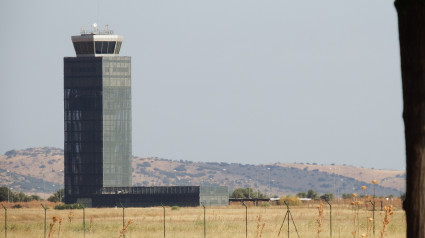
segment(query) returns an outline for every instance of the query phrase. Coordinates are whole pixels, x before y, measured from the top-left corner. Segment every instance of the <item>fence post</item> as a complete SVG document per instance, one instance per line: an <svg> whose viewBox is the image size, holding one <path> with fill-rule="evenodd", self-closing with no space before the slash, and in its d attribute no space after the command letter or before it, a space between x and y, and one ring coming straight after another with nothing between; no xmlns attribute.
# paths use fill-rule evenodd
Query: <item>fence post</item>
<svg viewBox="0 0 425 238"><path fill-rule="evenodd" d="M369 202L372 204L373 208L373 233L375 237L375 201L372 202L372 200Z"/></svg>
<svg viewBox="0 0 425 238"><path fill-rule="evenodd" d="M246 238L247 236L247 226L248 222L247 217L247 206L242 200L242 204L245 206L246 210Z"/></svg>
<svg viewBox="0 0 425 238"><path fill-rule="evenodd" d="M7 208L2 204L1 204L5 211L5 238L7 238Z"/></svg>
<svg viewBox="0 0 425 238"><path fill-rule="evenodd" d="M45 207L42 203L41 205L43 208L45 213L44 216L45 214L44 219L44 238L46 238L46 221L47 223L46 218L47 213L46 210L47 212L47 207Z"/></svg>
<svg viewBox="0 0 425 238"><path fill-rule="evenodd" d="M83 209L83 230L84 238L86 233L85 218L85 206L83 205L81 205Z"/></svg>
<svg viewBox="0 0 425 238"><path fill-rule="evenodd" d="M122 208L122 224L124 230L125 224L125 208L121 202L120 204ZM125 234L123 234L123 237L125 238Z"/></svg>
<svg viewBox="0 0 425 238"><path fill-rule="evenodd" d="M161 202L161 205L163 209L163 226L164 238L166 236L166 232L165 221L165 208L163 204Z"/></svg>
<svg viewBox="0 0 425 238"><path fill-rule="evenodd" d="M330 237L332 237L332 206L328 200L326 199L324 199L328 204L330 208Z"/></svg>
<svg viewBox="0 0 425 238"><path fill-rule="evenodd" d="M204 238L206 237L206 214L205 207L202 201L201 204L203 206L204 214Z"/></svg>

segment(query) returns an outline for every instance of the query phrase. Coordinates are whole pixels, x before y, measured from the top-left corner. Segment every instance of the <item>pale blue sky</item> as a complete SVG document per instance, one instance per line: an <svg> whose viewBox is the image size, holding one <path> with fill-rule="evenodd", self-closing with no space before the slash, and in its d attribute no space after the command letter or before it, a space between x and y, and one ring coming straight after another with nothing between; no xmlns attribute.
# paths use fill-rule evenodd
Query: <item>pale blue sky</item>
<svg viewBox="0 0 425 238"><path fill-rule="evenodd" d="M6 0L0 2L1 46L0 62L1 68L0 91L1 125L0 154L12 149L45 146L63 147L63 56L75 56L70 37L79 34L80 27L96 22L100 25L108 25L124 38L121 55L132 57L133 154L137 156L153 156L182 160L246 163L303 162L332 163L379 168L404 169L405 163L400 66L396 12L391 1L381 0L329 0L317 1L225 0L203 1L196 0L102 1L64 0L34 1Z"/></svg>

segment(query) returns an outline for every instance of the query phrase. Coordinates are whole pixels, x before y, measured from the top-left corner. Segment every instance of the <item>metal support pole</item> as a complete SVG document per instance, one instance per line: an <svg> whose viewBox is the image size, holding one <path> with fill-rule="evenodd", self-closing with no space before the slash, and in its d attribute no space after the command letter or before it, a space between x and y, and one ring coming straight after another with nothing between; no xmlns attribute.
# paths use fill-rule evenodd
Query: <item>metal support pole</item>
<svg viewBox="0 0 425 238"><path fill-rule="evenodd" d="M163 204L161 202L161 206L163 207L163 224L164 238L166 236L166 232L165 219L165 208Z"/></svg>
<svg viewBox="0 0 425 238"><path fill-rule="evenodd" d="M204 215L204 238L206 237L206 212L204 204L201 202L202 207L203 205Z"/></svg>
<svg viewBox="0 0 425 238"><path fill-rule="evenodd" d="M246 211L246 238L247 236L247 232L248 234L247 229L248 222L247 213L247 206L243 201L242 203L244 207L245 205Z"/></svg>
<svg viewBox="0 0 425 238"><path fill-rule="evenodd" d="M1 204L5 211L5 238L7 238L7 208L2 204Z"/></svg>
<svg viewBox="0 0 425 238"><path fill-rule="evenodd" d="M290 221L289 217L291 216L288 215L287 226L288 238L289 238L290 234L290 229L289 231L290 227L290 223L289 219ZM288 212L289 210L290 212L289 207L286 203L288 210ZM291 213L287 213L289 214Z"/></svg>
<svg viewBox="0 0 425 238"><path fill-rule="evenodd" d="M83 205L83 224L84 238L86 233L85 216L85 208Z"/></svg>
<svg viewBox="0 0 425 238"><path fill-rule="evenodd" d="M369 202L372 204L373 208L372 207L373 211L373 233L375 237L375 201L372 202L372 201Z"/></svg>
<svg viewBox="0 0 425 238"><path fill-rule="evenodd" d="M125 208L121 202L120 204L122 208L122 224L124 230L125 224ZM125 234L122 236L125 238Z"/></svg>
<svg viewBox="0 0 425 238"><path fill-rule="evenodd" d="M330 208L330 237L332 237L332 206L326 198L325 200L328 204Z"/></svg>
<svg viewBox="0 0 425 238"><path fill-rule="evenodd" d="M46 238L46 227L47 221L46 218L47 214L46 210L47 212L47 207L45 207L42 203L41 205L43 208L45 213L44 216L45 214L44 219L44 238Z"/></svg>

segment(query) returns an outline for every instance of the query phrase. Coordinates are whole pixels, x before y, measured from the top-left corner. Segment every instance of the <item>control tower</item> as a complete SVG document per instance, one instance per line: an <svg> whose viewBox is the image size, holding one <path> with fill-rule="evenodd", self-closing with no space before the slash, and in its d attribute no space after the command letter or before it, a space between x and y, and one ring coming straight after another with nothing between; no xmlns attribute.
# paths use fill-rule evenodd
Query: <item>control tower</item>
<svg viewBox="0 0 425 238"><path fill-rule="evenodd" d="M101 29L94 23L89 31L82 27L80 35L71 37L77 57L64 57L64 154L65 176L65 203L74 203L78 200L90 199L91 195L101 194L104 187L132 187L131 161L132 151L132 141L131 130L132 126L131 113L131 56L119 56L123 37L115 34L108 27Z"/></svg>

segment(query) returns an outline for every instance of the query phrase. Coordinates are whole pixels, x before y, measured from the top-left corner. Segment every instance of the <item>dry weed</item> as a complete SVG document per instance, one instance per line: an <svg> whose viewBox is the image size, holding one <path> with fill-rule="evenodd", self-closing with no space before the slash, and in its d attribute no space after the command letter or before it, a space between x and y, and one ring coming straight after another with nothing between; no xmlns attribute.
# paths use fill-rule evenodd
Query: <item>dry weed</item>
<svg viewBox="0 0 425 238"><path fill-rule="evenodd" d="M356 237L361 234L360 233L359 215L359 208L362 203L361 201L356 201L356 197L358 196L355 192L352 196L353 198L353 202L352 200L351 204L353 208L354 216L353 226L354 224L354 230L351 232L353 237Z"/></svg>
<svg viewBox="0 0 425 238"><path fill-rule="evenodd" d="M322 200L317 208L318 208L318 213L319 213L317 218L316 220L318 224L317 237L320 238L320 234L322 230L322 225L323 209L323 203Z"/></svg>
<svg viewBox="0 0 425 238"><path fill-rule="evenodd" d="M92 232L93 218L93 216L90 216L89 227L89 234L93 233Z"/></svg>
<svg viewBox="0 0 425 238"><path fill-rule="evenodd" d="M60 237L61 226L62 224L63 218L59 218L59 222L58 233L58 238Z"/></svg>
<svg viewBox="0 0 425 238"><path fill-rule="evenodd" d="M391 222L390 217L394 214L393 210L393 206L391 205L384 207L385 213L385 215L383 221L383 227L380 233L381 234L381 238L383 238L387 232L386 229L387 225Z"/></svg>
<svg viewBox="0 0 425 238"><path fill-rule="evenodd" d="M55 231L53 228L55 224L58 220L59 219L55 216L54 215L52 219L53 221L54 222L50 223L50 226L48 236L49 238L53 237L53 235Z"/></svg>
<svg viewBox="0 0 425 238"><path fill-rule="evenodd" d="M74 212L71 210L68 214L68 219L71 224L72 220L72 219L74 215Z"/></svg>
<svg viewBox="0 0 425 238"><path fill-rule="evenodd" d="M264 222L261 226L261 215L258 215L257 220L257 225L256 236L257 238L259 237L261 238L262 236L263 230L265 226L265 224Z"/></svg>
<svg viewBox="0 0 425 238"><path fill-rule="evenodd" d="M133 220L131 218L123 228L120 233L120 234L119 238L122 238L125 234L130 225L135 221Z"/></svg>

